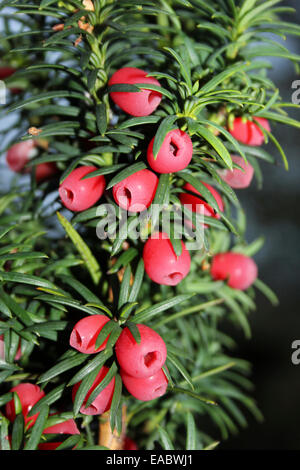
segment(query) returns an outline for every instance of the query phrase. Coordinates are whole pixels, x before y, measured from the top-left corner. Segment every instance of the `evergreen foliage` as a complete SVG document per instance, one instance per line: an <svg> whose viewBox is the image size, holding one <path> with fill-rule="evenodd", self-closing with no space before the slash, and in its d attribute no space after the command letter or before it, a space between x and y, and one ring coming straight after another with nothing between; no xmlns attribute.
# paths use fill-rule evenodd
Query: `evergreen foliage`
<svg viewBox="0 0 300 470"><path fill-rule="evenodd" d="M265 241L260 237L249 243L246 239L246 217L235 191L219 177L219 170L234 167L230 154L240 155L253 165L258 188L262 185L261 160L288 168L287 158L276 134L277 122L300 128L300 123L288 116L287 109L294 105L282 101L279 91L267 75L271 65L267 57L287 58L298 67L300 57L285 48L281 41L287 34L300 36L300 26L280 19L280 13L292 13L291 8L283 8L281 0L138 0L93 0L94 11L87 11L80 0L3 0L0 8L4 23L0 46L1 64L8 64L18 69L6 82L7 88L20 88L19 94L11 94L0 115L14 114L13 132L3 152L15 143L30 139L48 141L30 163L31 175L13 179L9 193L0 196L0 335L4 335L5 359L0 359L0 449L37 449L38 445L58 436L42 435L43 428L74 417L80 431L80 435L64 436L60 449L102 449L99 439L99 423L103 417L82 415L79 410L95 375L104 364L111 369L108 378L116 377L116 385L109 417L112 430L122 433L122 406L127 407L126 432L143 449L213 449L219 442L246 425L252 414L259 421L262 417L253 397L253 386L249 378L252 365L236 356L236 341L222 332L222 323L230 321L250 339L249 317L254 309L256 292L261 290L275 306L277 297L260 278L246 291L232 289L225 282L212 280L207 265L214 254L230 250L254 257ZM133 237L138 214L131 214L126 222L130 233L125 233L121 210L117 222L120 232L115 240L97 238L96 227L104 216L103 205L107 202L114 204L110 189L126 177L146 167L146 151L150 140L155 134L154 151L157 155L166 133L178 126L192 137L194 150L192 162L186 169L177 173L160 175L154 203L163 204L167 211L171 204L178 204L183 185L188 182L201 192L221 218L204 217L209 228L205 230L203 248L193 253L190 274L175 287L155 285L144 272L142 253L144 242ZM144 323L156 330L166 342L168 352L165 371L169 379L168 391L162 398L140 403L123 388L113 348L124 326L128 326L138 342L139 336L135 323ZM155 113L144 117L129 117L109 99L109 91L137 91L144 86L118 85L108 88L108 79L117 69L128 66L141 68L160 81L163 98ZM92 164L98 168L91 176L105 175L108 190L96 206L79 213L68 212L60 203L57 186L80 164ZM104 333L111 333L106 349L94 355L82 354L69 347L69 337L75 323L85 316L102 313L110 318ZM11 388L21 382L39 384L46 396L34 406L29 415L41 412L34 426L26 429L16 402L18 418L11 424L5 416L5 406L12 398ZM250 147L239 143L227 130L235 116L268 118L272 132L264 130L265 142L274 144L270 154L267 147ZM60 171L54 178L36 185L35 166L46 162L55 162ZM225 203L225 212L221 212L199 179L218 188ZM81 391L72 404L71 387L81 379ZM181 246L171 237L175 253L180 254ZM78 21L84 16L89 28L78 27ZM20 343L22 354L18 362L14 359ZM29 132L30 127L38 129L37 134ZM148 225L144 227L146 235L152 229ZM97 345L106 337L100 334Z"/></svg>

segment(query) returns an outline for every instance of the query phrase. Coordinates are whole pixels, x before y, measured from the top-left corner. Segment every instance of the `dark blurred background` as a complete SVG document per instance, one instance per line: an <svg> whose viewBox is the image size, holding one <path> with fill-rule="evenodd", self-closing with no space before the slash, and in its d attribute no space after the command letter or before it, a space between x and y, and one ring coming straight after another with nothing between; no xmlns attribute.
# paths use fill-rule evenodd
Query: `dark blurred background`
<svg viewBox="0 0 300 470"><path fill-rule="evenodd" d="M255 258L259 266L259 277L276 292L280 300L280 305L275 308L261 295L257 294L257 311L251 314L250 321L252 328L252 339L247 341L236 330L232 332L239 346L235 354L250 361L253 365L253 374L252 379L256 387L253 393L264 416L264 423L258 423L249 415L249 425L236 436L232 436L220 445L220 449L284 449L300 449L300 366L293 365L291 361L292 350L291 345L295 339L300 339L300 247L300 217L298 205L300 201L299 129L278 125L272 125L275 134L288 156L290 168L288 172L284 170L278 150L274 149L279 165L274 167L268 164L262 164L263 173L265 177L263 189L258 190L254 181L249 189L237 191L247 215L248 225L247 238L249 242L261 235L265 235L265 245ZM293 65L285 60L270 58L274 65L271 77L279 88L284 101L291 102L293 90L292 83L300 78L296 73ZM282 15L284 19L300 23L300 0L287 0L281 5L292 6L297 9L297 15ZM2 190L8 187L10 176L5 170L4 155L0 161L0 185ZM300 38L292 35L282 43L294 52L300 54ZM291 110L289 115L300 120L300 110Z"/></svg>
<svg viewBox="0 0 300 470"><path fill-rule="evenodd" d="M300 203L300 130L276 124L275 134L282 145L288 157L290 168L287 173L280 163L276 168L267 164L262 165L264 180L263 189L257 190L254 182L247 190L237 191L247 215L248 225L248 242L263 234L266 240L263 248L255 257L258 264L260 278L272 288L279 297L280 305L275 308L261 295L257 295L257 311L251 314L252 339L245 341L243 337L236 335L239 345L238 354L253 364L253 381L256 387L255 397L264 416L264 423L258 423L250 417L249 426L236 437L232 437L221 445L220 449L300 449L300 365L293 365L291 361L291 343L300 337L300 214L298 203ZM293 80L300 80L292 64L280 59L272 60L275 66L270 76L279 88L284 101L291 102ZM282 2L286 6L291 6L297 9L297 15L281 15L285 19L300 24L300 0ZM290 36L283 44L295 53L300 53L300 37ZM292 117L300 120L300 111L296 109L289 112ZM280 162L279 152L275 149L278 162Z"/></svg>

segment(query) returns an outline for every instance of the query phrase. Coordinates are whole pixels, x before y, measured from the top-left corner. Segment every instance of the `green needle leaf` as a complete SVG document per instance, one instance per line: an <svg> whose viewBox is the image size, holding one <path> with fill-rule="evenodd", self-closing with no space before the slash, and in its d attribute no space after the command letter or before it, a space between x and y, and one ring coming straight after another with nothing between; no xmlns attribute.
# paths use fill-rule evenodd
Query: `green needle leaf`
<svg viewBox="0 0 300 470"><path fill-rule="evenodd" d="M195 421L193 416L191 412L187 412L187 433L186 446L186 450L196 450L196 430Z"/></svg>
<svg viewBox="0 0 300 470"><path fill-rule="evenodd" d="M57 216L59 221L74 244L81 256L88 270L95 285L98 285L101 277L101 273L100 266L98 262L92 253L90 249L79 234L71 224L64 216L57 212Z"/></svg>
<svg viewBox="0 0 300 470"><path fill-rule="evenodd" d="M170 438L168 434L162 427L158 426L157 427L160 437L160 441L164 450L174 450L174 448Z"/></svg>
<svg viewBox="0 0 300 470"><path fill-rule="evenodd" d="M33 427L29 438L24 448L24 450L36 450L45 426L46 421L49 413L49 407L48 405L44 405L41 410Z"/></svg>

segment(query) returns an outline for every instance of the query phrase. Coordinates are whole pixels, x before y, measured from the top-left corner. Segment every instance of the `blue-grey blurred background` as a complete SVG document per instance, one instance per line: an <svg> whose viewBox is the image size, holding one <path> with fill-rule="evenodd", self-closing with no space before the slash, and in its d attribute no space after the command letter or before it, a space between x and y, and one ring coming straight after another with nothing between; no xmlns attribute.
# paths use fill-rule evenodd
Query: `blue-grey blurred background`
<svg viewBox="0 0 300 470"><path fill-rule="evenodd" d="M268 164L263 164L264 184L263 189L258 190L254 182L247 190L239 191L238 195L247 214L248 226L248 241L252 241L260 235L264 235L266 239L265 245L255 258L259 266L259 275L277 294L281 303L276 309L260 294L257 298L257 311L251 314L252 339L246 341L237 331L233 332L239 345L238 355L253 363L253 381L256 387L253 393L264 416L264 423L258 423L249 415L249 426L238 435L221 444L220 449L300 449L300 366L293 365L291 361L291 344L296 339L300 339L300 247L300 226L299 209L300 199L299 130L277 124L275 134L288 155L290 170L285 172L278 152L274 147L279 165L274 167ZM279 88L284 100L291 103L292 83L300 78L296 73L293 65L284 60L271 58L274 65L271 77ZM12 174L6 168L3 154L0 158L0 190L7 188ZM288 0L282 3L297 9L297 15L282 17L300 24L300 0ZM291 36L283 44L296 53L300 54L300 44L299 37ZM291 116L300 120L300 110L291 110ZM0 129L9 128L9 121L0 121Z"/></svg>

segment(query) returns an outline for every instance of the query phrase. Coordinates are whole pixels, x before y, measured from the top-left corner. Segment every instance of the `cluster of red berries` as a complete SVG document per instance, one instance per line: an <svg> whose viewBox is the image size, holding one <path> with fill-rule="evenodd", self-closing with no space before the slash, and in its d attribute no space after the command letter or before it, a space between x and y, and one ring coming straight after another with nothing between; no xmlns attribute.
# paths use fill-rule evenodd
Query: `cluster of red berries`
<svg viewBox="0 0 300 470"><path fill-rule="evenodd" d="M146 272L155 283L175 286L188 274L190 267L190 256L183 242L181 255L177 256L168 237L165 233L151 235L145 244L143 255ZM149 86L149 89L141 88L139 92L111 91L110 96L117 106L132 116L146 116L152 113L160 103L162 95L157 89L161 85L154 77L148 76L146 72L137 68L127 67L115 72L109 82L109 86L124 84ZM59 186L59 195L64 206L73 212L86 210L94 205L105 192L106 182L103 175L92 176L98 169L93 166L81 166L71 172ZM147 151L147 160L150 167L157 173L171 173L179 171L187 167L191 160L193 152L193 146L189 135L179 129L172 129L166 136L156 157L154 159L153 146L155 137L150 141ZM150 206L155 196L158 183L158 178L152 170L144 169L129 176L114 186L112 191L115 202L122 208L133 213L141 212ZM218 212L209 204L198 190L188 183L183 186L184 191L178 196L183 205L189 205L194 212L203 214L204 216L220 219L220 212L224 212L224 204L221 196L215 188L202 181L201 182L216 201ZM247 145L261 145L264 140L264 134L255 122L236 117L228 130L236 139ZM245 188L250 184L255 170L240 157L233 155L232 160L238 167L231 170L220 170L220 175L232 188ZM36 150L37 142L32 140L13 145L7 153L7 162L13 171L22 171ZM228 253L226 258L214 257L211 269L213 279L228 279L228 272L234 270L230 262L235 259L235 266L239 264L245 266L245 257L236 258L233 253ZM43 163L36 166L36 177L38 181L49 177L57 171L55 163ZM255 120L269 132L269 122L257 116ZM239 288L234 281L228 282L231 287ZM224 259L228 261L226 267ZM250 284L246 282L242 286Z"/></svg>
<svg viewBox="0 0 300 470"><path fill-rule="evenodd" d="M105 180L104 176L98 176L82 179L86 175L95 171L96 167L83 167L72 171L60 186L59 191L62 202L69 209L73 211L81 211L90 208L102 195L105 189ZM150 142L147 151L147 158L149 166L157 173L170 173L182 170L190 163L193 151L192 141L188 135L179 129L175 129L168 132L156 158L154 158L153 151L154 136ZM149 207L154 198L158 183L158 178L153 171L146 169L137 172L121 181L113 187L113 196L116 203L122 208L130 212L140 212ZM152 113L160 103L162 96L158 91L149 89L141 89L140 92L111 92L110 97L122 110L133 116L146 116ZM134 85L139 84L160 87L159 83L155 78L147 76L147 72L135 68L127 67L119 70L112 76L109 82L109 86L124 84Z"/></svg>
<svg viewBox="0 0 300 470"><path fill-rule="evenodd" d="M145 325L137 324L141 342L136 342L129 329L125 327L115 345L115 352L120 368L120 374L124 385L130 394L141 401L149 401L164 395L167 389L168 381L162 369L166 361L167 351L165 343L159 334ZM82 318L74 327L71 333L69 342L72 347L84 354L92 354L97 353L105 349L109 336L96 349L96 340L103 327L110 319L104 315L99 314ZM80 410L83 415L100 415L110 409L115 387L115 377L110 381L89 406L85 406L91 394L105 377L110 369L104 365L98 373L86 395ZM35 423L40 412L28 417L28 415L33 406L46 395L39 386L29 383L21 383L10 390L18 395L26 428L30 429ZM44 429L43 434L80 434L74 420L70 419ZM6 405L5 411L6 417L12 422L16 419L15 399L11 399ZM39 445L39 450L55 450L61 442L46 442ZM127 437L123 449L136 450L136 444ZM81 382L77 382L72 389L72 400L74 401Z"/></svg>
<svg viewBox="0 0 300 470"><path fill-rule="evenodd" d="M189 272L191 261L190 254L181 240L182 247L182 251L180 255L176 255L170 240L166 233L160 232L152 235L146 242L144 246L143 257L145 270L149 277L155 282L162 285L166 285L175 286L185 278ZM257 266L253 259L243 254L232 252L227 252L213 255L210 270L210 274L214 280L218 280L227 281L227 284L232 288L240 290L245 290L251 286L257 277L258 271Z"/></svg>
<svg viewBox="0 0 300 470"><path fill-rule="evenodd" d="M167 353L165 343L158 333L145 325L138 324L137 326L140 336L140 343L136 342L129 329L125 327L122 332L116 343L115 348L116 357L120 367L120 374L124 385L130 394L141 401L148 401L163 395L166 390L168 382L162 368L165 362ZM110 319L104 315L99 314L86 317L77 322L72 331L70 338L70 345L77 350L85 354L92 354L97 353L105 349L109 336L109 334L105 340L100 346L96 348L96 341L99 334L104 326ZM89 406L86 408L86 403L94 389L96 388L106 375L109 369L105 366L103 366L96 377L84 400L80 410L81 414L95 415L99 415L110 409L112 399L115 385L114 377ZM72 399L74 400L81 382L74 385L72 392Z"/></svg>
<svg viewBox="0 0 300 470"><path fill-rule="evenodd" d="M109 86L121 84L134 85L143 84L148 85L150 89L141 88L139 92L132 92L112 91L109 96L122 110L133 116L148 116L158 107L163 96L157 89L152 91L150 86L160 87L160 83L154 77L148 76L146 71L131 67L125 67L114 73L109 81ZM157 173L172 173L182 170L187 167L191 160L193 152L193 146L189 135L177 128L168 132L156 157L153 154L154 136L150 142L147 151L147 160L150 167ZM59 191L62 202L69 209L73 211L86 210L95 204L103 194L105 187L105 180L103 176L97 176L82 180L88 173L95 171L95 167L89 166L73 170L60 187ZM131 212L139 212L150 206L154 197L157 185L157 176L149 170L143 170L130 176L115 186L113 192L114 199L121 207ZM229 128L232 135L238 140L247 145L261 145L264 140L264 134L256 123L237 116ZM22 172L30 159L36 147L36 141L28 141L11 146L7 154L7 162L12 171ZM241 157L233 156L233 161L241 167L220 172L221 177L231 186L235 188L241 188L249 185L253 175L253 169L251 165L245 163ZM36 175L37 181L49 178L57 171L56 165L52 163L37 164ZM256 121L269 132L270 128L266 119L255 117ZM180 196L186 203L190 203L190 194ZM187 185L183 188L198 193L190 185ZM206 207L211 214L211 208Z"/></svg>
<svg viewBox="0 0 300 470"><path fill-rule="evenodd" d="M253 259L240 253L230 252L216 254L212 259L210 271L213 279L226 281L229 286L235 289L244 290L250 287L256 279L258 274L257 266ZM240 117L235 118L231 126L229 126L229 130L233 137L242 143L249 146L259 146L263 144L265 139L264 134L260 126L268 132L270 132L270 126L266 119L255 116L253 121ZM219 173L222 179L231 187L237 189L245 188L250 185L254 172L252 165L244 161L242 157L232 155L232 161L240 167L232 170L221 170ZM218 200L214 194L215 199L216 199L220 210L222 210Z"/></svg>
<svg viewBox="0 0 300 470"><path fill-rule="evenodd" d="M11 389L10 392L17 394L21 407L21 412L24 418L26 429L30 429L34 425L39 414L39 412L29 417L28 414L34 405L45 396L44 392L39 386L29 383L21 383ZM69 419L65 421L48 427L43 430L43 435L48 434L80 434L74 419ZM13 399L6 404L5 411L6 417L12 422L15 420L16 416L15 400ZM47 442L39 444L39 450L55 450L62 442Z"/></svg>
<svg viewBox="0 0 300 470"><path fill-rule="evenodd" d="M21 412L24 418L24 422L27 430L31 428L35 423L39 414L39 412L29 417L28 415L33 406L39 402L45 395L44 391L38 386L30 383L22 383L10 389L10 392L17 394L21 407ZM43 431L43 435L51 434L70 435L81 434L74 419L71 419L46 427ZM13 398L6 404L5 413L10 422L14 422L16 415L15 402ZM41 442L38 446L38 450L55 450L62 442L48 441L50 442ZM123 450L137 450L137 446L135 442L130 439L129 437L125 436Z"/></svg>
<svg viewBox="0 0 300 470"><path fill-rule="evenodd" d="M124 328L115 345L115 351L123 384L130 394L141 401L153 400L166 392L168 380L163 370L167 354L165 343L158 333L145 325L138 324L140 343L136 342L128 327ZM154 199L158 183L158 178L155 173L163 174L181 171L189 165L193 154L193 144L188 134L177 128L168 132L155 158L153 153L154 137L150 141L147 151L147 160L151 170L146 169L139 171L113 186L113 198L118 205L129 212L140 212L148 208ZM144 245L143 258L146 272L151 279L158 284L175 286L186 277L190 269L191 259L183 241L181 254L177 256L167 233L159 232L151 235ZM163 95L157 90L161 83L142 70L128 67L119 70L110 78L109 86L121 84L149 86L137 92L110 91L110 96L114 103L125 112L136 117L150 115L160 104ZM88 176L98 170L93 166L81 166L72 171L59 187L59 195L64 206L73 212L86 210L94 205L101 197L105 191L106 183L104 175ZM257 266L251 258L240 253L228 252L214 255L209 269L213 279L227 281L228 285L235 289L245 290L252 285L257 276ZM96 339L104 326L110 319L104 315L92 315L82 319L74 326L70 338L70 346L85 354L94 354L105 349L109 336L96 349ZM224 203L219 193L207 183L201 182L215 200L218 208L218 213L207 202L204 196L189 183L185 184L179 198L183 205L189 204L194 212L200 212L206 216L218 219L224 210ZM82 404L80 412L87 415L99 415L110 409L115 387L114 377L87 408L86 404L91 394L105 377L110 369L104 365L95 378ZM232 135L242 143L252 146L262 145L265 136L258 125L270 132L268 121L258 117L253 118L259 123L236 117L229 129ZM23 382L10 390L18 394L26 426L30 428L36 421L38 413L28 418L29 410L46 394L36 385ZM25 166L36 153L38 141L31 140L13 145L8 151L6 157L9 167L15 172L28 172ZM246 188L251 182L255 170L240 157L233 155L232 160L238 166L232 170L223 170L218 173L228 185L234 188ZM79 431L74 420L70 419L62 423L46 428L43 433L79 434ZM36 166L36 178L38 182L48 178L57 172L56 163L42 163ZM16 418L15 402L12 400L6 404L6 416L11 422ZM40 449L55 449L60 443L40 443ZM0 335L0 357L4 358L4 340ZM72 400L74 400L81 383L73 385ZM21 351L19 347L15 359L20 359ZM133 448L128 438L127 448Z"/></svg>
<svg viewBox="0 0 300 470"><path fill-rule="evenodd" d="M133 116L145 116L149 115L157 108L161 101L162 95L158 90L151 90L151 86L160 87L160 82L153 77L148 76L147 72L133 67L125 67L114 73L109 81L109 86L124 84L135 85L143 84L148 85L150 89L141 88L139 92L111 92L110 96L116 105L127 113ZM191 160L193 151L192 142L189 135L177 128L168 132L161 146L160 150L155 158L153 154L153 145L155 137L153 137L148 146L147 153L147 160L150 167L157 173L168 173L177 172L187 167Z"/></svg>

